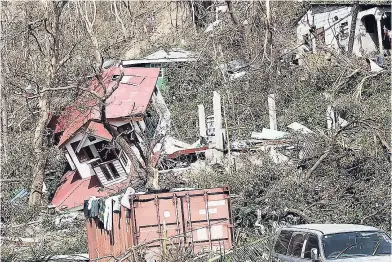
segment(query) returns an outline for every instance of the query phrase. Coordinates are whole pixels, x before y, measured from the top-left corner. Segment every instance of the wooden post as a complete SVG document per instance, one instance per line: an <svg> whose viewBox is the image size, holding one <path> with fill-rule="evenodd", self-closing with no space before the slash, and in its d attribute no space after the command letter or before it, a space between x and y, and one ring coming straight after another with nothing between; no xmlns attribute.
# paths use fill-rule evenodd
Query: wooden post
<svg viewBox="0 0 392 262"><path fill-rule="evenodd" d="M275 98L275 94L272 94L268 95L268 103L269 113L270 125L270 129L275 130L277 130L277 126L276 109Z"/></svg>

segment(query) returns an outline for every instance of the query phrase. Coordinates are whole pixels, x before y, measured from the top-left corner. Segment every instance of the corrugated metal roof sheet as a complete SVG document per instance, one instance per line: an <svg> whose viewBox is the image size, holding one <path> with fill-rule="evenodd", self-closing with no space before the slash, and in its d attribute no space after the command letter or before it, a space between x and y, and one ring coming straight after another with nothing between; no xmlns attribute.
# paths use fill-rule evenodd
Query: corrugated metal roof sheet
<svg viewBox="0 0 392 262"><path fill-rule="evenodd" d="M105 190L99 191L102 187L96 175L88 178L82 179L76 170L66 172L61 181L62 184L58 187L54 196L51 203L60 209L65 206L66 209L69 209L77 207L82 206L85 200L88 200L91 196L100 197L105 197L117 192L123 189L127 186L127 182L120 183L113 186L109 187L109 190Z"/></svg>
<svg viewBox="0 0 392 262"><path fill-rule="evenodd" d="M162 49L158 51L145 57L144 58L124 61L122 61L122 65L129 66L138 64L157 63L181 62L192 61L196 61L194 55L190 51L186 51L181 49L174 49L168 52L166 52L166 51Z"/></svg>
<svg viewBox="0 0 392 262"><path fill-rule="evenodd" d="M145 57L145 59L178 59L189 58L192 54L191 52L180 49L174 49L168 52L166 52L166 51L162 49L158 51Z"/></svg>

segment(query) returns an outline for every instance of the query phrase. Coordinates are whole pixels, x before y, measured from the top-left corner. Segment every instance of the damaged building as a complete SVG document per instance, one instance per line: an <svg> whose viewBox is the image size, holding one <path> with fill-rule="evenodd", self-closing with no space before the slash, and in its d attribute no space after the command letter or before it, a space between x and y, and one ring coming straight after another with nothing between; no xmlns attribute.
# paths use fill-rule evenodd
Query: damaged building
<svg viewBox="0 0 392 262"><path fill-rule="evenodd" d="M389 2L363 1L359 1L358 6L351 4L344 3L343 1L326 1L324 3L313 1L308 11L297 24L297 40L300 45L299 52L299 58L303 57L306 52L316 52L320 45L336 49L344 53L349 50L349 44L350 30L355 18L356 21L352 50L353 54L360 57L376 55L381 55L390 56L391 42L391 6ZM356 12L355 8L358 8Z"/></svg>
<svg viewBox="0 0 392 262"><path fill-rule="evenodd" d="M91 196L103 197L121 190L127 186L132 163L123 150L118 144L112 142L114 138L102 123L99 107L99 100L82 96L74 104L65 109L61 116L53 116L49 124L58 143L58 147L64 151L70 167L69 171L65 173L51 203L59 209L81 209L83 201ZM159 90L156 85L159 74L159 68L124 68L118 66L107 69L102 75L107 89L113 88L118 81L118 86L106 101L106 119L125 139L129 144L140 162L143 163L143 154L149 153L160 154L158 149L148 151L148 144L150 139L158 134L165 134L170 126L170 113ZM101 82L92 79L88 89L103 96Z"/></svg>

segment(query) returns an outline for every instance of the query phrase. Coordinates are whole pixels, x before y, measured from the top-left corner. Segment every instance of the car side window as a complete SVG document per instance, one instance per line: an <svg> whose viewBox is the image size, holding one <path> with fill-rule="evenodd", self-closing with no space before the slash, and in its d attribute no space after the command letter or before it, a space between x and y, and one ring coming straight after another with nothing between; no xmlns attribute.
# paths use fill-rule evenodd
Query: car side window
<svg viewBox="0 0 392 262"><path fill-rule="evenodd" d="M316 248L319 255L319 241L317 236L312 234L309 234L306 243L304 253L304 258L309 259L311 259L311 249Z"/></svg>
<svg viewBox="0 0 392 262"><path fill-rule="evenodd" d="M289 246L288 255L297 257L301 257L302 250L305 239L305 237L303 233L294 233L290 242Z"/></svg>
<svg viewBox="0 0 392 262"><path fill-rule="evenodd" d="M282 230L276 242L274 249L276 253L286 255L290 240L293 233L294 232L290 231Z"/></svg>

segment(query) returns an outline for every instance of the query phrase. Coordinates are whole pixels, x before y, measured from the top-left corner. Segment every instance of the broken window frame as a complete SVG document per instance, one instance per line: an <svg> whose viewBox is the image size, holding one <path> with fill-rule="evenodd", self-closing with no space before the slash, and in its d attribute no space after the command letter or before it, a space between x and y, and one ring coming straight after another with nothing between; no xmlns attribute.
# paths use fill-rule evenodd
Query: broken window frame
<svg viewBox="0 0 392 262"><path fill-rule="evenodd" d="M315 33L320 42L324 44L326 43L325 38L325 31L324 27L318 27L320 28L316 28Z"/></svg>
<svg viewBox="0 0 392 262"><path fill-rule="evenodd" d="M306 237L304 233L302 232L293 232L293 234L290 241L287 252L287 255L290 256L298 258L301 258L302 254L302 250L305 242Z"/></svg>
<svg viewBox="0 0 392 262"><path fill-rule="evenodd" d="M342 40L347 40L349 37L349 25L348 21L343 22L343 20L339 25L339 38L342 42Z"/></svg>
<svg viewBox="0 0 392 262"><path fill-rule="evenodd" d="M113 148L110 144L110 143L104 140L94 144L98 153L100 159L103 163L112 161L113 160L118 158L118 155L119 151L117 148Z"/></svg>
<svg viewBox="0 0 392 262"><path fill-rule="evenodd" d="M108 169L105 164L101 165L99 167L104 175L105 179L108 181L109 181L113 180L113 176L112 175Z"/></svg>
<svg viewBox="0 0 392 262"><path fill-rule="evenodd" d="M76 148L77 148L80 141L77 141L70 144L79 162L82 163L87 162L95 158L95 157L90 147L91 146L87 146L83 147L77 153Z"/></svg>
<svg viewBox="0 0 392 262"><path fill-rule="evenodd" d="M105 165L108 166L110 171L113 178L114 179L116 179L120 177L120 175L118 171L113 162L113 161L110 162Z"/></svg>

